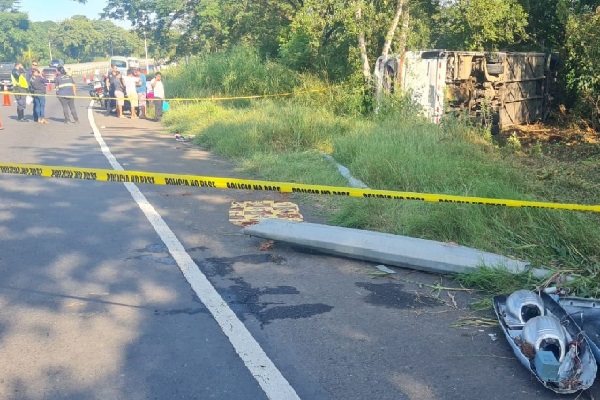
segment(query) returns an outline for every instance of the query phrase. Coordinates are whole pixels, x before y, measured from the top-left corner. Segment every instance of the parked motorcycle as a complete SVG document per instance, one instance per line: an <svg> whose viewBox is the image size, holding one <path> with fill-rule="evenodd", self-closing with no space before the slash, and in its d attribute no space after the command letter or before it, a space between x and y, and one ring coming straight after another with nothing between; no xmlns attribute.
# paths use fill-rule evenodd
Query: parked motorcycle
<svg viewBox="0 0 600 400"><path fill-rule="evenodd" d="M105 91L102 86L99 80L97 83L94 83L94 87L93 89L89 91L90 96L94 99L97 104L102 107L104 104L103 100L106 95Z"/></svg>

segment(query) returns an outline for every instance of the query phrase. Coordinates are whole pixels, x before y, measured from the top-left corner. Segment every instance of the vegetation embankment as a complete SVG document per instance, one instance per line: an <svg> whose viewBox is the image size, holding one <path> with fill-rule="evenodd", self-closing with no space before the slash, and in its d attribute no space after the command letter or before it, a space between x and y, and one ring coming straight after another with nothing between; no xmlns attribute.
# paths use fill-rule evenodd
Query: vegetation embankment
<svg viewBox="0 0 600 400"><path fill-rule="evenodd" d="M357 113L362 95L344 86L321 92L309 92L328 86L315 77L297 74L275 63L263 62L253 51L238 49L231 52L213 55L168 71L165 79L170 98L203 98L297 92L294 96L253 100L176 102L163 121L171 131L195 137L195 142L236 161L243 172L272 180L343 186L348 184L322 153L330 154L371 188L496 198L594 204L600 199L600 186L597 179L600 167L600 151L591 150L580 160L565 160L553 156L557 150L540 143L525 150L514 137L500 148L483 128L448 118L442 125L434 125L418 117L410 103L400 98L385 99L377 115L366 118ZM456 243L529 261L535 266L563 271L576 278L567 284L573 294L600 297L599 259L600 239L600 216L596 214L544 209L527 209L442 203L306 196L301 199L318 207L332 224ZM520 287L533 287L541 283L528 276L517 276L483 269L481 273L459 277L465 284L493 292L501 292Z"/></svg>

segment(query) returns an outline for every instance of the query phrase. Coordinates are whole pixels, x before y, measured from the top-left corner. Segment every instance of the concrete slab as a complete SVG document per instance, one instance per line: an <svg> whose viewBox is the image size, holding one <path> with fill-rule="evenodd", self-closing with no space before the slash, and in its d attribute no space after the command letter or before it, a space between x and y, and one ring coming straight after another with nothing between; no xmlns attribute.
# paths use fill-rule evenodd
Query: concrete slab
<svg viewBox="0 0 600 400"><path fill-rule="evenodd" d="M483 265L490 267L503 267L514 273L522 272L528 268L529 263L459 245L384 233L303 222L297 222L275 219L263 219L259 223L245 228L243 232L247 235L286 242L321 251L326 253L429 272L451 274L472 271ZM544 270L533 270L535 276L544 276L548 272Z"/></svg>

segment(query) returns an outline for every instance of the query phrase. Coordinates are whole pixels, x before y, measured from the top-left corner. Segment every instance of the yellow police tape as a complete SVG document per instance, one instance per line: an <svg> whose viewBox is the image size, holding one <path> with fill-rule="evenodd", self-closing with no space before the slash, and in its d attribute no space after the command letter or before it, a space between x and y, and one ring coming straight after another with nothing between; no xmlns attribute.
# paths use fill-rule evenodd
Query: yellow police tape
<svg viewBox="0 0 600 400"><path fill-rule="evenodd" d="M332 196L347 196L351 197L422 201L426 202L468 204L509 207L537 208L600 212L600 205L561 204L557 203L486 198L464 196L395 191L351 188L304 184L203 176L133 171L126 171L58 166L48 166L28 164L0 163L0 174L10 174L27 175L56 178L127 183L141 183L159 185L216 188L221 189L237 189L263 191L272 191L284 193L305 193Z"/></svg>
<svg viewBox="0 0 600 400"><path fill-rule="evenodd" d="M221 97L187 98L166 98L160 99L176 102L193 102L216 101L243 100L280 97L287 97L295 95L310 93L318 93L333 89L334 87L325 88L273 94L257 95ZM60 97L72 99L77 99L98 100L98 98L94 96L62 95L58 96L56 93L52 94L37 94L26 92L14 92L3 91L2 94L7 94L17 96L46 97ZM102 99L111 100L116 100L119 98L111 97L102 97ZM130 98L124 95L123 100L127 100ZM152 98L147 98L147 102L153 100Z"/></svg>

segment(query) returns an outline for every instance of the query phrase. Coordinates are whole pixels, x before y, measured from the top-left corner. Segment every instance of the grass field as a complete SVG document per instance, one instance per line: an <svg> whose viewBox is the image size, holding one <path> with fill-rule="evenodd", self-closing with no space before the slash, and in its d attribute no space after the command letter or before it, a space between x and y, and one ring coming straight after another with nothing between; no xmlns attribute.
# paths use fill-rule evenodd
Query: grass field
<svg viewBox="0 0 600 400"><path fill-rule="evenodd" d="M560 157L559 147L541 144L522 148L517 138L503 146L497 145L483 129L449 118L441 125L434 125L419 118L410 104L400 99L393 99L382 107L377 115L366 117L354 111L360 102L360 91L337 87L329 91L312 91L327 85L315 78L287 73L277 65L234 53L195 61L192 66L176 70L166 76L168 97L220 97L294 92L294 96L247 100L185 102L174 104L163 121L171 131L195 137L195 142L237 162L242 172L265 179L327 185L348 185L332 163L322 156L328 153L371 188L496 198L592 204L600 204L600 151L594 146L578 159ZM600 297L600 250L600 218L597 214L540 209L528 209L367 199L311 197L309 201L326 216L330 224L386 232L461 244L529 261L533 266L565 271L576 279L566 284L574 294ZM482 269L479 273L458 277L464 284L491 292L500 292L517 287L533 287L541 283L528 277ZM265 77L275 73L283 76L278 79ZM256 78L251 78L248 71L256 71ZM491 278L496 284L487 284Z"/></svg>

